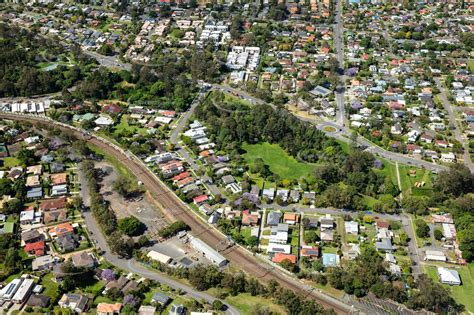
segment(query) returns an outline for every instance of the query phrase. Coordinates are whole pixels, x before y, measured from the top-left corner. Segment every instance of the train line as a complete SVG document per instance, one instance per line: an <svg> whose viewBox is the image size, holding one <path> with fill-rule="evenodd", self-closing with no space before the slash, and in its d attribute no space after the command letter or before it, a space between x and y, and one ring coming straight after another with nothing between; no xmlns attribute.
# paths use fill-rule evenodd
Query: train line
<svg viewBox="0 0 474 315"><path fill-rule="evenodd" d="M130 170L156 198L163 210L170 212L175 219L184 221L198 237L211 246L226 240L225 236L210 226L200 218L183 202L143 164L131 157L121 149L107 140L89 134L85 131L71 126L54 121L46 117L6 113L0 113L0 118L27 121L31 123L45 123L62 130L68 130L93 145L98 147L106 154L114 157ZM282 287L289 289L314 300L327 309L332 309L338 314L345 314L354 313L354 308L335 298L309 288L298 280L261 261L246 250L237 245L222 254L233 264L239 266L241 270L265 283L274 280Z"/></svg>

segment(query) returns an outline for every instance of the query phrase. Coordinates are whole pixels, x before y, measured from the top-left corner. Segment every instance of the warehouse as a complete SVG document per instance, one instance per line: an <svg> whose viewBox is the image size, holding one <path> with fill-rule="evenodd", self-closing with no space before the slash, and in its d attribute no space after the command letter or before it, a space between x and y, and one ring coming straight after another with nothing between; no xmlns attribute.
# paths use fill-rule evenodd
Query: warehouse
<svg viewBox="0 0 474 315"><path fill-rule="evenodd" d="M11 300L19 288L23 280L24 279L18 278L16 278L6 285L5 287L0 290L0 299L3 300Z"/></svg>
<svg viewBox="0 0 474 315"><path fill-rule="evenodd" d="M157 261L164 264L169 264L172 260L172 258L171 257L153 250L152 250L146 255L151 259Z"/></svg>
<svg viewBox="0 0 474 315"><path fill-rule="evenodd" d="M190 242L190 245L197 251L210 260L216 265L220 267L224 266L228 263L227 262L226 258L221 255L215 250L209 246L201 240L197 238L192 238Z"/></svg>

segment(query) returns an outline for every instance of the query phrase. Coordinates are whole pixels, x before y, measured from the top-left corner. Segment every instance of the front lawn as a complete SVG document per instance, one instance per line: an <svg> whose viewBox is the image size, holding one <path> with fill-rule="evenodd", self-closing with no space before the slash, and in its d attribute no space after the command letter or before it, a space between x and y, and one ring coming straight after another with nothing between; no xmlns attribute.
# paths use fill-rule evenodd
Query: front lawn
<svg viewBox="0 0 474 315"><path fill-rule="evenodd" d="M265 142L266 143L252 144L245 144L241 147L247 152L243 156L248 164L253 164L255 160L259 158L263 159L264 163L269 166L270 171L275 174L277 174L283 179L298 179L311 173L315 166L311 164L303 163L299 162L294 158L290 156L278 145Z"/></svg>
<svg viewBox="0 0 474 315"><path fill-rule="evenodd" d="M21 164L20 160L15 157L5 157L4 160L4 167L9 169L10 168L17 166L19 166Z"/></svg>

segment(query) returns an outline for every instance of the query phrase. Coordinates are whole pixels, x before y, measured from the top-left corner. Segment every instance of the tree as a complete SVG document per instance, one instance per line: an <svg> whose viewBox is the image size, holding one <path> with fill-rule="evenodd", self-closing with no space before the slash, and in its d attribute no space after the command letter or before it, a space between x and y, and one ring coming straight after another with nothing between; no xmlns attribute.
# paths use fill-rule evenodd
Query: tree
<svg viewBox="0 0 474 315"><path fill-rule="evenodd" d="M420 219L419 219L415 221L416 229L416 233L418 237L423 238L429 237L430 233L430 229L428 225L424 220Z"/></svg>
<svg viewBox="0 0 474 315"><path fill-rule="evenodd" d="M434 231L434 235L435 239L439 241L440 240L443 238L443 232L439 229L435 229Z"/></svg>
<svg viewBox="0 0 474 315"><path fill-rule="evenodd" d="M113 270L109 269L104 269L101 273L101 279L103 279L109 282L115 280L115 274Z"/></svg>
<svg viewBox="0 0 474 315"><path fill-rule="evenodd" d="M423 308L436 313L447 313L450 311L456 313L462 310L462 307L456 303L451 296L449 291L440 284L435 282L425 274L421 274L417 279L416 284L417 290L414 291L409 300L409 306L414 309L419 309Z"/></svg>
<svg viewBox="0 0 474 315"><path fill-rule="evenodd" d="M118 223L119 230L121 231L125 234L129 236L135 236L140 234L143 233L144 228L144 224L135 217L131 215L131 217L124 218L119 220Z"/></svg>
<svg viewBox="0 0 474 315"><path fill-rule="evenodd" d="M212 306L213 310L220 311L221 311L224 305L221 300L215 299L212 304Z"/></svg>
<svg viewBox="0 0 474 315"><path fill-rule="evenodd" d="M316 241L320 241L320 238L316 232L317 231L309 230L311 231L306 231L304 234L304 242L308 244L318 242Z"/></svg>
<svg viewBox="0 0 474 315"><path fill-rule="evenodd" d="M457 197L467 193L471 193L474 192L474 176L464 164L459 164L455 163L448 169L450 170L440 172L437 177L433 185L434 190L445 195Z"/></svg>
<svg viewBox="0 0 474 315"><path fill-rule="evenodd" d="M120 176L113 184L113 189L118 193L125 198L131 198L143 193L144 192L142 188L143 187L137 186L139 185L131 180L131 179Z"/></svg>

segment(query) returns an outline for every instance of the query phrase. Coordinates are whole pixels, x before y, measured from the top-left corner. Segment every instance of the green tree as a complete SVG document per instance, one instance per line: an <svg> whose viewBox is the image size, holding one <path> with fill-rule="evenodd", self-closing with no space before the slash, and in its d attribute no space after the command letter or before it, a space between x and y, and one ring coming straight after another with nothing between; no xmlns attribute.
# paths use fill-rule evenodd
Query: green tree
<svg viewBox="0 0 474 315"><path fill-rule="evenodd" d="M135 217L132 216L118 220L118 227L120 231L129 236L134 236L138 235L142 233L144 229L144 224Z"/></svg>

